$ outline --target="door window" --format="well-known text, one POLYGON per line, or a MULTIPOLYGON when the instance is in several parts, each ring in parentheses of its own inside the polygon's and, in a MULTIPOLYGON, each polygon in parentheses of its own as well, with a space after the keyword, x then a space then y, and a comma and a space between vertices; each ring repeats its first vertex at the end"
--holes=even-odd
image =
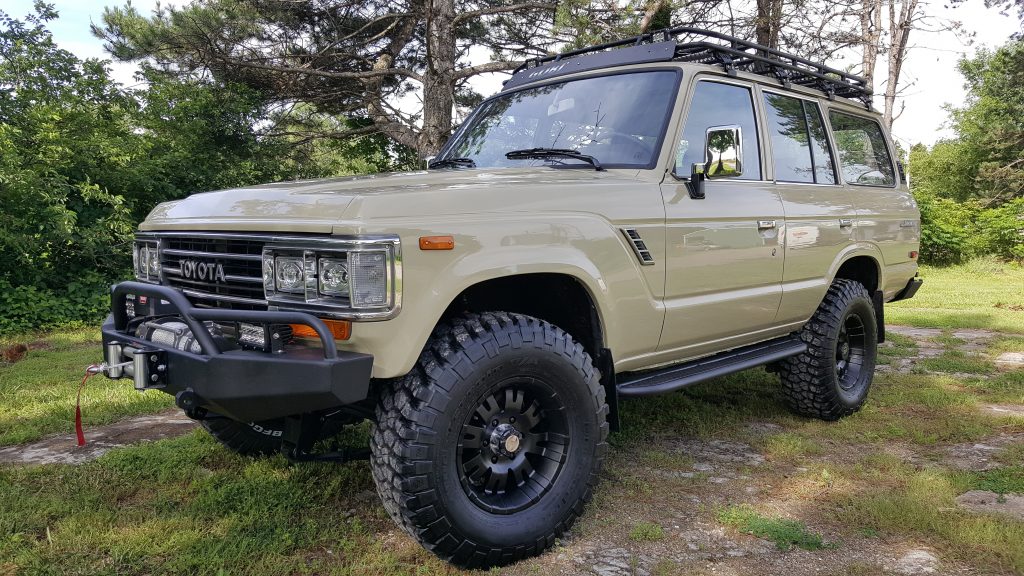
POLYGON ((839 160, 844 180, 849 184, 862 185, 889 186, 895 185, 894 169, 880 125, 873 120, 832 110, 829 115, 839 156, 839 160))
POLYGON ((682 175, 689 174, 690 166, 696 163, 705 163, 705 139, 708 128, 726 125, 740 126, 741 132, 741 148, 743 152, 743 173, 737 178, 748 180, 761 180, 761 173, 758 140, 751 91, 748 87, 705 81, 699 81, 696 87, 691 102, 686 124, 681 135, 676 152, 676 173, 682 175))
POLYGON ((792 97, 765 92, 765 107, 772 147, 776 181, 827 184, 835 184, 835 171, 819 108, 816 103, 792 97))

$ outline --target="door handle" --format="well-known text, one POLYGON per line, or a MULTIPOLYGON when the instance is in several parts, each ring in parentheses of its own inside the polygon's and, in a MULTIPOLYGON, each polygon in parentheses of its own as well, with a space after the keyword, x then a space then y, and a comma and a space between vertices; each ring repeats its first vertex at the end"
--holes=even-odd
POLYGON ((839 223, 840 228, 847 228, 852 227, 853 223, 852 219, 841 219, 840 218, 839 223))
POLYGON ((777 225, 775 220, 758 220, 758 230, 774 229, 777 225))

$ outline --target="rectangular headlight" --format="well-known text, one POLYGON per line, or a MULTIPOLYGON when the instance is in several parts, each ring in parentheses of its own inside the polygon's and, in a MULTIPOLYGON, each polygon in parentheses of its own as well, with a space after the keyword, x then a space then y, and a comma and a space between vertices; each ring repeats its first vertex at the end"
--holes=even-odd
POLYGON ((350 273, 351 285, 351 299, 353 308, 377 308, 386 306, 388 302, 387 285, 387 260, 385 251, 357 251, 349 254, 351 265, 350 273))
POLYGON ((159 240, 136 240, 133 246, 133 265, 135 276, 138 280, 146 282, 156 283, 160 281, 161 267, 159 244, 159 240))
POLYGON ((262 262, 265 297, 272 307, 326 313, 337 317, 367 320, 391 318, 398 311, 401 299, 401 266, 400 245, 397 237, 356 238, 309 241, 286 239, 264 246, 262 262))

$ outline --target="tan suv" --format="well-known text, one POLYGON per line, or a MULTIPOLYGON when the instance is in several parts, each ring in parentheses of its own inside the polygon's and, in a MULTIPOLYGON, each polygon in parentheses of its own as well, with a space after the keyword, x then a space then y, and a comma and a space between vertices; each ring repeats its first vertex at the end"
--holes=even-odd
POLYGON ((782 52, 707 31, 679 28, 530 62, 515 73, 500 93, 482 103, 423 172, 283 183, 201 194, 158 206, 141 226, 135 248, 136 279, 113 289, 112 315, 103 328, 107 376, 133 378, 136 388, 164 390, 226 446, 244 454, 282 451, 291 459, 345 459, 354 453, 316 453, 313 444, 347 424, 372 419, 371 469, 385 506, 397 522, 431 551, 462 566, 492 566, 540 553, 573 524, 595 488, 619 398, 664 393, 761 364, 779 372, 788 403, 799 414, 831 420, 856 412, 867 397, 883 332, 883 303, 914 296, 920 217, 863 79, 782 52))

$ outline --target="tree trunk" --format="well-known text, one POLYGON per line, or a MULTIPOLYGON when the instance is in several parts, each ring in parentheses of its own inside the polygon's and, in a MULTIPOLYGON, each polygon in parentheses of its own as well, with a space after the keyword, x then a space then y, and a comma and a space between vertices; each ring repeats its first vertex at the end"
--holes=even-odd
POLYGON ((453 22, 455 18, 455 0, 428 0, 426 16, 426 68, 424 73, 423 104, 423 124, 417 147, 421 155, 425 157, 437 153, 449 137, 453 118, 456 53, 456 39, 453 22))
POLYGON ((893 113, 900 80, 902 64, 906 56, 909 35, 913 25, 913 21, 917 14, 918 0, 904 0, 900 5, 900 10, 898 18, 896 12, 896 0, 891 0, 889 7, 889 16, 890 38, 888 50, 888 76, 884 98, 884 111, 883 116, 886 126, 891 130, 895 117, 893 113))
POLYGON ((755 23, 755 30, 756 42, 762 45, 775 49, 779 48, 779 31, 781 27, 781 23, 784 0, 757 0, 757 13, 755 23))
POLYGON ((865 79, 868 87, 873 90, 874 73, 877 61, 881 31, 882 0, 863 0, 860 14, 861 36, 863 49, 862 58, 862 75, 865 79))
POLYGON ((652 24, 661 24, 654 27, 655 29, 669 27, 671 24, 671 7, 668 0, 655 0, 648 3, 641 20, 639 32, 646 33, 652 29, 652 24))

